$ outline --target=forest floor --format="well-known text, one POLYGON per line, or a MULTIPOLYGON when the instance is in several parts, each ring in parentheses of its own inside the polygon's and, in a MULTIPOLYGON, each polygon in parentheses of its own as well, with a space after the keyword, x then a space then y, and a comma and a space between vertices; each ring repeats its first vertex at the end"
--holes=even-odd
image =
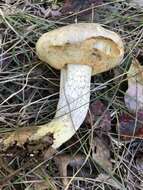
MULTIPOLYGON (((111 70, 92 77, 91 83, 90 114, 88 114, 82 126, 74 137, 60 148, 57 153, 49 158, 45 152, 28 152, 20 147, 16 147, 5 152, 0 148, 0 189, 5 190, 50 190, 66 189, 77 190, 106 189, 143 190, 143 106, 143 68, 140 69, 142 80, 140 84, 142 90, 140 96, 140 111, 134 111, 129 109, 125 103, 125 98, 126 92, 129 86, 127 74, 131 64, 137 59, 143 66, 143 10, 140 6, 125 0, 74 0, 61 1, 57 0, 4 0, 0 2, 0 139, 12 131, 27 127, 40 125, 48 122, 54 117, 59 96, 60 72, 43 63, 38 58, 35 51, 35 45, 40 36, 46 32, 71 23, 88 22, 100 23, 102 26, 119 34, 124 42, 125 52, 124 58, 121 65, 111 70), (67 172, 65 176, 61 175, 66 165, 67 167, 67 172)), ((132 91, 137 91, 134 87, 132 91)))

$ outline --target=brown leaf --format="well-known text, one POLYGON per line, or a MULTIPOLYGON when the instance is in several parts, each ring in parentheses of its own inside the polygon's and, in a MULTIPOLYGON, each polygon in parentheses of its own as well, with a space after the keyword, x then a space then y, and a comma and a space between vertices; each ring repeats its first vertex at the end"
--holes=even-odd
POLYGON ((83 163, 85 159, 85 156, 80 154, 78 154, 74 156, 72 156, 68 154, 61 154, 56 156, 55 155, 54 160, 58 168, 60 175, 61 178, 62 176, 62 182, 64 186, 67 186, 68 182, 69 184, 69 179, 67 178, 68 176, 68 166, 73 166, 71 167, 75 166, 74 167, 76 166, 77 168, 81 166, 83 163))
POLYGON ((92 156, 96 163, 97 163, 104 169, 109 172, 112 170, 112 164, 110 160, 110 150, 108 145, 106 144, 105 143, 104 139, 100 137, 96 136, 93 139, 91 146, 92 150, 92 156))
POLYGON ((143 138, 143 112, 139 112, 137 116, 133 115, 132 116, 127 114, 122 114, 119 119, 119 124, 118 129, 121 140, 126 140, 124 141, 128 140, 128 141, 133 139, 134 138, 143 138))
POLYGON ((132 112, 136 112, 140 110, 143 110, 143 67, 139 62, 137 59, 133 59, 132 63, 129 69, 127 74, 128 80, 128 88, 124 97, 125 103, 128 110, 132 112))
POLYGON ((111 118, 109 110, 107 110, 105 105, 99 100, 98 100, 94 102, 90 105, 88 113, 85 120, 85 123, 91 126, 94 125, 98 120, 99 122, 97 126, 97 128, 99 128, 104 131, 109 131, 111 128, 111 118))

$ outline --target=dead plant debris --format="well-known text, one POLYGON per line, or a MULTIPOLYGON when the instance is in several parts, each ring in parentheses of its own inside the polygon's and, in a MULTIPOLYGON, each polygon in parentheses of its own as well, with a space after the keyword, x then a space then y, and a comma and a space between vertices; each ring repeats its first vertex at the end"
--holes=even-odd
POLYGON ((141 68, 143 63, 143 16, 142 1, 133 1, 85 0, 50 0, 46 1, 38 0, 4 0, 0 2, 0 144, 2 147, 2 140, 5 135, 7 136, 10 131, 16 131, 12 144, 4 151, 3 147, 0 148, 0 188, 5 190, 44 189, 65 189, 70 180, 69 190, 108 189, 120 189, 143 190, 143 138, 142 111, 130 111, 125 105, 124 99, 128 86, 128 73, 131 63, 134 58, 139 60, 141 68), (28 129, 29 127, 45 123, 53 118, 56 108, 59 94, 59 72, 40 62, 35 53, 35 44, 40 36, 45 32, 64 25, 77 22, 99 22, 107 28, 120 34, 125 44, 125 55, 123 63, 116 69, 120 72, 109 71, 92 78, 91 85, 91 103, 88 115, 80 129, 71 141, 68 142, 57 151, 50 148, 53 141, 52 135, 48 134, 45 138, 35 142, 29 142, 28 137, 28 129), (18 136, 18 129, 26 130, 21 137, 18 136), (17 143, 17 138, 21 138, 22 146, 17 143))

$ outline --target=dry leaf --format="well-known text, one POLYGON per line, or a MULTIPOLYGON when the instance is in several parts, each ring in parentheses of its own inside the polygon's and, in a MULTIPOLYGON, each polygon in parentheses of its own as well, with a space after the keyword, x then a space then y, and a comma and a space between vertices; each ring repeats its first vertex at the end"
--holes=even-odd
POLYGON ((109 110, 107 110, 105 105, 99 100, 98 100, 94 102, 90 105, 88 113, 85 120, 85 123, 91 126, 92 126, 98 121, 100 122, 97 124, 97 128, 99 128, 104 131, 109 131, 111 128, 111 118, 109 110))
POLYGON ((69 182, 68 175, 68 166, 75 167, 78 169, 83 163, 85 159, 85 156, 80 154, 78 154, 74 156, 68 155, 70 154, 61 154, 56 156, 55 155, 54 160, 58 168, 60 175, 61 178, 62 176, 62 182, 65 188, 69 182))
POLYGON ((100 137, 95 136, 93 139, 91 146, 92 150, 92 156, 96 163, 97 163, 104 169, 109 172, 113 171, 112 170, 112 164, 110 160, 110 150, 108 144, 106 144, 104 140, 100 137))
POLYGON ((121 140, 123 140, 128 141, 133 139, 134 138, 143 138, 143 112, 139 112, 141 113, 137 113, 139 114, 135 116, 131 116, 127 114, 122 114, 119 119, 119 124, 118 129, 121 140))
POLYGON ((109 149, 110 142, 106 142, 109 141, 109 140, 106 134, 101 132, 108 132, 111 128, 111 118, 110 113, 106 108, 106 107, 101 101, 97 100, 91 104, 85 121, 87 124, 92 126, 93 125, 98 121, 99 121, 96 128, 100 129, 100 132, 99 130, 97 131, 96 129, 96 134, 98 134, 98 136, 96 135, 93 139, 91 146, 92 150, 92 156, 95 161, 96 162, 104 169, 108 171, 111 171, 112 169, 112 165, 110 159, 110 147, 109 149))
POLYGON ((139 60, 134 59, 129 69, 127 74, 128 80, 128 88, 124 97, 125 102, 126 106, 127 107, 129 111, 133 112, 137 112, 141 110, 143 110, 143 68, 138 61, 139 60))

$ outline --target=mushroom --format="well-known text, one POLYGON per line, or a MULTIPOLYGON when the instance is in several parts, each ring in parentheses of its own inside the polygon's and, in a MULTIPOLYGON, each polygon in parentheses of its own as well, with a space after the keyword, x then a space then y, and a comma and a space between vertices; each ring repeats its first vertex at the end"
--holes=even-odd
POLYGON ((127 74, 128 82, 128 88, 125 94, 124 98, 126 106, 127 107, 129 111, 134 112, 142 111, 143 109, 143 68, 137 59, 133 59, 132 63, 129 69, 127 74))
MULTIPOLYGON (((50 65, 56 69, 61 69, 60 90, 59 100, 56 113, 54 118, 51 122, 44 125, 39 126, 38 125, 34 131, 28 134, 28 140, 37 140, 43 137, 49 133, 53 133, 54 141, 52 147, 56 149, 59 147, 73 136, 79 128, 83 122, 86 116, 89 107, 90 95, 90 84, 91 76, 108 70, 120 64, 123 57, 124 53, 123 43, 120 37, 114 32, 108 30, 104 28, 99 24, 93 23, 79 23, 77 24, 73 24, 56 29, 46 33, 41 36, 36 45, 37 54, 41 60, 50 65)), ((4 144, 7 145, 11 143, 11 139, 7 138, 4 144)), ((20 135, 17 142, 20 144, 20 135)))

